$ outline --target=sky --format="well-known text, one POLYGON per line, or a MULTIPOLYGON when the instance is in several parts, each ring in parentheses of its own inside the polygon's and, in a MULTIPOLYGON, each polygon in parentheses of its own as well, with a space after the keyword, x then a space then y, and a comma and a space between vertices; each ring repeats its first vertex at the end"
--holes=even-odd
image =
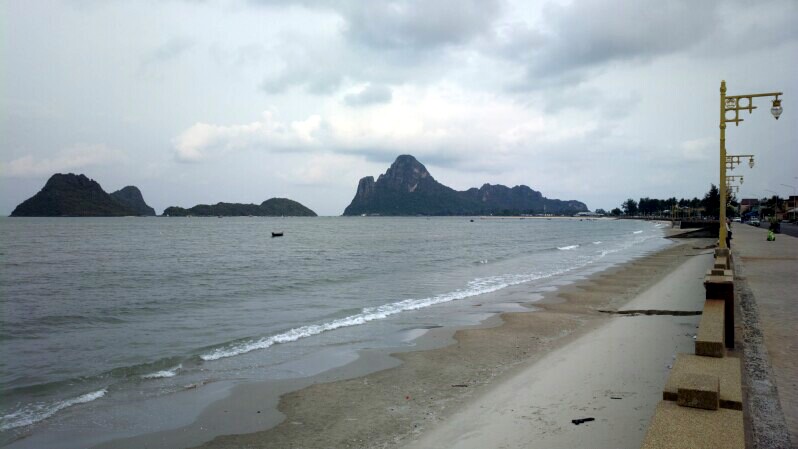
POLYGON ((745 176, 738 197, 792 195, 798 184, 798 4, 795 0, 730 1, 656 0, 517 1, 489 0, 169 0, 128 2, 115 0, 10 0, 0 3, 0 214, 9 214, 17 204, 36 193, 53 173, 84 173, 109 192, 134 184, 159 214, 165 207, 226 202, 259 203, 271 197, 291 197, 322 215, 340 215, 353 197, 360 177, 380 175, 399 154, 413 154, 439 182, 459 190, 488 184, 527 185, 550 198, 583 200, 590 209, 618 207, 627 197, 701 197, 719 177, 719 86, 725 78, 730 95, 782 91, 784 112, 778 122, 770 115, 770 98, 755 99, 756 108, 740 125, 727 128, 728 154, 755 154, 754 169, 744 164, 729 174, 745 176))

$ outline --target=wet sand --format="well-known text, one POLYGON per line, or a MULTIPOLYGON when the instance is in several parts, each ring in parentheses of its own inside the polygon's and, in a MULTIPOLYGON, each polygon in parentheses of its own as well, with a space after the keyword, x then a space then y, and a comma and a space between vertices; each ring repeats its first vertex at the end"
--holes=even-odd
MULTIPOLYGON (((656 310, 662 297, 680 307, 686 306, 674 296, 689 297, 683 294, 674 295, 684 284, 693 290, 711 259, 705 248, 710 241, 691 239, 630 263, 601 272, 545 295, 543 300, 534 303, 535 312, 502 314, 478 326, 459 330, 453 335, 442 330, 432 330, 420 339, 420 347, 432 349, 386 355, 366 354, 357 362, 313 380, 314 384, 280 396, 278 424, 264 431, 216 437, 201 448, 348 448, 401 447, 412 443, 416 447, 532 447, 530 438, 561 433, 564 429, 597 427, 601 423, 573 426, 569 420, 587 413, 590 401, 600 396, 621 410, 607 411, 604 426, 622 416, 635 423, 616 432, 603 432, 615 441, 640 441, 645 425, 656 402, 650 391, 660 391, 667 373, 667 359, 684 345, 690 346, 699 316, 652 316, 618 315, 602 312, 620 309, 628 304, 656 310), (593 391, 590 372, 610 373, 614 370, 631 375, 633 379, 605 394, 593 391), (654 367, 639 366, 633 359, 618 363, 619 354, 599 357, 603 350, 625 352, 624 345, 637 347, 637 353, 653 352, 659 359, 654 367), (515 418, 515 409, 502 410, 501 404, 484 402, 497 399, 508 404, 513 401, 537 408, 515 418), (645 338, 647 328, 657 329, 656 336, 673 331, 676 325, 679 341, 645 338), (581 384, 580 394, 566 402, 563 395, 581 384), (519 385, 528 384, 539 386, 522 394, 514 394, 519 385), (481 438, 467 438, 468 433, 482 427, 481 438), (569 367, 567 360, 584 359, 584 363, 569 367), (359 376, 358 370, 368 371, 383 370, 359 376), (520 430, 504 422, 521 423, 520 430), (326 383, 336 376, 350 378, 326 383), (649 394, 637 394, 645 386, 649 394), (466 440, 480 443, 476 445, 465 444, 466 440), (542 403, 535 395, 547 398, 542 403), (571 404, 563 409, 556 404, 571 404)), ((234 389, 232 395, 204 412, 205 422, 211 424, 213 415, 234 404, 252 417, 258 409, 267 409, 279 394, 250 385, 234 389)), ((157 447, 157 435, 150 435, 149 441, 157 447)))

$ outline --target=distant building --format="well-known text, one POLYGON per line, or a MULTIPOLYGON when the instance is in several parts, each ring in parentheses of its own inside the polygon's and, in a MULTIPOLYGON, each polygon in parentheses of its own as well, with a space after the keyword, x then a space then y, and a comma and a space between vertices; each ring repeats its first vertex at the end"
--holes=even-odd
POLYGON ((748 198, 740 200, 740 215, 743 215, 752 210, 756 208, 759 204, 759 200, 754 198, 748 198))

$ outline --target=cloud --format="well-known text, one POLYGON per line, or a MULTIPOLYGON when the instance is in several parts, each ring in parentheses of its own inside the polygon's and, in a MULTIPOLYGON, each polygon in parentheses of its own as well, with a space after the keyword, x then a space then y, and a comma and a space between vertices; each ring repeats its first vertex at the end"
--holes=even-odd
POLYGON ((142 61, 142 66, 147 66, 176 59, 195 45, 193 40, 181 37, 173 37, 168 40, 147 54, 142 61))
POLYGON ((718 142, 716 138, 705 137, 703 138, 693 139, 682 142, 679 146, 683 157, 689 161, 701 161, 708 160, 714 151, 714 147, 718 142))
POLYGON ((293 89, 317 95, 330 95, 341 89, 367 83, 388 84, 439 78, 441 71, 439 65, 447 65, 454 52, 464 48, 475 38, 489 33, 501 10, 501 0, 450 0, 426 2, 416 0, 334 1, 313 0, 280 2, 262 0, 253 2, 268 8, 271 13, 301 15, 309 25, 277 32, 270 50, 272 59, 266 68, 259 87, 268 94, 284 94, 293 89))
POLYGON ((7 177, 14 177, 23 178, 50 175, 54 173, 71 171, 93 166, 112 164, 124 160, 124 155, 121 151, 109 148, 102 144, 77 144, 61 151, 52 158, 38 158, 32 155, 27 155, 0 165, 0 175, 7 177))
POLYGON ((271 56, 268 61, 269 65, 265 70, 260 87, 265 92, 271 94, 281 94, 292 88, 300 88, 306 92, 318 95, 330 94, 338 90, 349 73, 358 67, 354 53, 346 47, 340 33, 340 20, 327 18, 319 19, 311 15, 306 20, 316 22, 313 28, 304 28, 277 33, 269 49, 271 56))
POLYGON ((257 148, 274 151, 301 150, 305 148, 315 146, 318 142, 316 134, 321 128, 321 118, 317 115, 313 115, 302 121, 284 122, 274 119, 273 112, 265 111, 260 120, 246 124, 234 125, 219 125, 204 123, 197 123, 188 128, 173 140, 176 157, 180 162, 197 162, 231 150, 257 148))
POLYGON ((381 1, 355 2, 343 10, 347 23, 347 35, 351 40, 368 46, 380 48, 409 48, 419 50, 426 50, 444 45, 461 44, 485 32, 497 17, 501 9, 499 0, 447 0, 431 2, 422 0, 391 0, 381 1))
POLYGON ((292 1, 255 0, 251 2, 273 8, 294 5, 300 5, 306 8, 324 9, 332 11, 344 20, 346 35, 350 40, 366 46, 383 49, 395 49, 399 48, 425 50, 446 45, 463 43, 487 31, 495 19, 499 16, 503 2, 499 0, 440 0, 433 2, 421 0, 373 0, 365 2, 357 0, 296 0, 292 1))
POLYGON ((358 179, 368 173, 366 166, 362 159, 353 155, 329 153, 312 154, 303 160, 302 164, 288 171, 278 173, 278 177, 295 185, 316 186, 341 186, 350 188, 357 183, 358 179))
POLYGON ((401 86, 393 91, 391 102, 382 104, 379 108, 352 108, 345 104, 330 105, 323 113, 310 115, 305 120, 289 121, 266 112, 260 120, 251 123, 220 125, 208 123, 198 123, 188 128, 173 140, 177 160, 195 162, 215 159, 234 150, 302 153, 348 155, 379 163, 392 161, 398 154, 409 153, 441 165, 479 170, 497 170, 509 159, 537 154, 549 145, 584 139, 589 135, 595 145, 606 135, 596 132, 612 128, 603 123, 579 118, 573 123, 546 117, 541 111, 527 108, 508 98, 501 99, 491 95, 480 94, 445 83, 427 88, 401 86))
POLYGON ((360 106, 365 106, 390 102, 392 98, 392 91, 388 86, 380 85, 373 85, 369 84, 358 92, 349 94, 344 97, 344 101, 347 105, 355 107, 360 106))
POLYGON ((711 35, 718 22, 717 1, 695 2, 688 0, 677 0, 666 2, 654 0, 590 0, 570 3, 566 6, 552 5, 544 9, 540 35, 532 30, 515 32, 526 33, 534 44, 531 48, 538 50, 518 53, 504 52, 505 57, 518 58, 526 65, 526 75, 516 86, 535 89, 580 82, 589 71, 607 66, 612 63, 628 61, 645 61, 657 56, 672 53, 690 48, 711 35))

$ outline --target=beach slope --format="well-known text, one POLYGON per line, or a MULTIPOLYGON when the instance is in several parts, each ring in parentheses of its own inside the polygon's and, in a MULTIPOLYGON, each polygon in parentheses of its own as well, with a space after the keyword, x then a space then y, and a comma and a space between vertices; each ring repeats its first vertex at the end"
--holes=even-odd
POLYGON ((507 313, 483 327, 463 329, 443 338, 453 343, 436 349, 394 354, 403 364, 364 376, 314 385, 282 396, 278 409, 286 418, 278 425, 262 432, 217 437, 201 447, 209 448, 257 447, 284 448, 464 447, 638 447, 668 374, 668 366, 677 352, 690 352, 700 316, 668 315, 667 310, 700 311, 703 300, 703 273, 711 263, 711 251, 702 249, 708 242, 695 239, 610 269, 559 289, 534 304, 537 311, 530 313, 507 313), (606 311, 639 309, 665 314, 613 314, 606 311), (596 420, 577 426, 570 420, 590 417, 596 420))

